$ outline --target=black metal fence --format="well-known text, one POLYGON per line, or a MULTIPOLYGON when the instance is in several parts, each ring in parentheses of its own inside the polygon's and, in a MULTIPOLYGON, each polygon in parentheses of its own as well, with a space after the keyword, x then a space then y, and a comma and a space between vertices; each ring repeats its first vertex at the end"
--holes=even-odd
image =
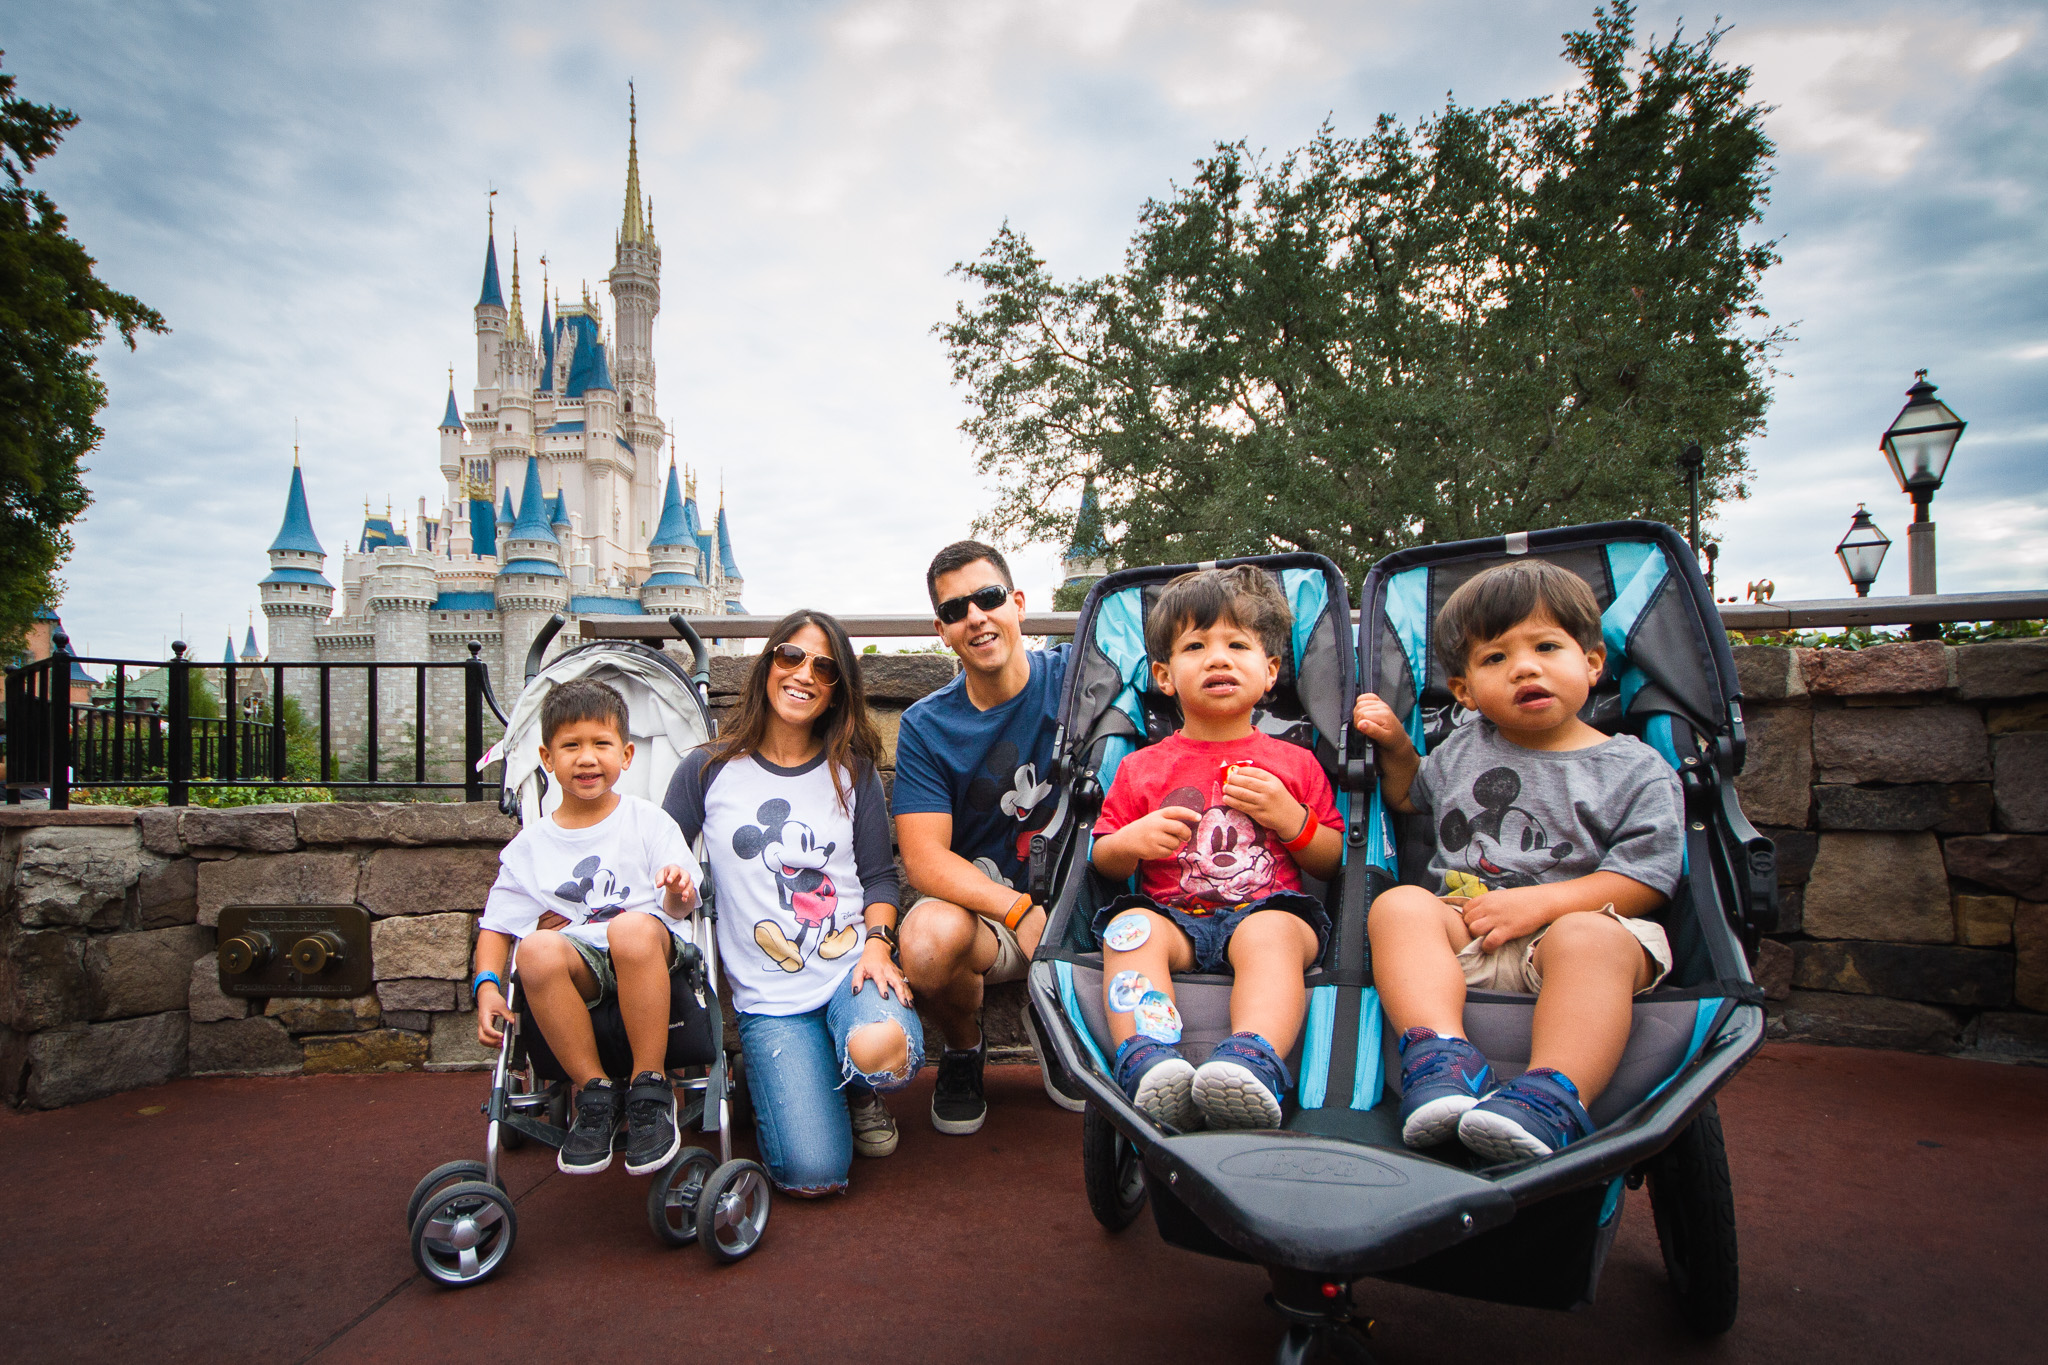
POLYGON ((204 664, 188 659, 184 642, 174 642, 172 660, 157 662, 72 656, 67 636, 59 633, 49 658, 7 671, 5 686, 5 802, 18 805, 25 794, 47 791, 51 809, 67 809, 74 788, 164 788, 167 805, 189 805, 194 791, 221 787, 448 790, 477 802, 498 789, 477 771, 484 752, 484 708, 505 723, 477 642, 469 642, 469 659, 457 661, 204 664), (430 714, 430 698, 445 702, 447 689, 429 689, 429 674, 461 671, 461 780, 429 780, 429 734, 454 733, 452 717, 430 714), (393 673, 410 677, 410 734, 393 740, 379 703, 393 673), (362 710, 359 723, 336 724, 337 675, 361 674, 362 710), (74 664, 109 668, 107 682, 96 685, 100 704, 77 701, 71 696, 74 664), (194 682, 218 673, 218 718, 192 714, 194 682), (166 673, 161 700, 130 691, 135 678, 161 668, 166 673))

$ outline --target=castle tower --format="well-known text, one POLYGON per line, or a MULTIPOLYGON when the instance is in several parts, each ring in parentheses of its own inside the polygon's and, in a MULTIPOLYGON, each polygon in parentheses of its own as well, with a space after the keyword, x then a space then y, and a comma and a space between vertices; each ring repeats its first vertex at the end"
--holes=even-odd
POLYGON ((500 365, 502 349, 506 338, 508 315, 500 285, 495 248, 493 211, 487 237, 487 251, 480 295, 474 310, 477 341, 477 401, 479 410, 489 412, 501 383, 500 365))
MULTIPOLYGON (((272 660, 283 662, 316 662, 315 630, 332 616, 334 588, 324 576, 325 553, 313 530, 296 451, 281 529, 268 549, 271 571, 258 585, 272 660)), ((318 680, 314 671, 286 670, 286 690, 305 705, 317 696, 318 680)))
POLYGON ((514 695, 523 683, 526 652, 550 615, 569 609, 568 581, 561 563, 561 544, 550 524, 549 499, 542 493, 538 459, 529 455, 517 518, 505 529, 500 541, 504 562, 495 580, 495 602, 502 633, 503 663, 506 694, 514 695))
POLYGON ((669 469, 661 518, 647 549, 652 571, 641 587, 642 610, 661 617, 674 612, 701 613, 711 609, 710 591, 694 571, 699 555, 697 536, 672 459, 669 469))
POLYGON ((620 524, 615 535, 607 524, 587 528, 616 542, 627 567, 639 559, 639 538, 656 515, 660 496, 659 457, 666 438, 656 402, 656 373, 652 349, 652 326, 661 306, 660 283, 661 252, 652 228, 651 207, 643 202, 637 154, 637 97, 629 85, 629 142, 623 212, 609 284, 613 300, 615 327, 613 377, 616 381, 613 416, 617 436, 626 444, 606 442, 621 456, 617 503, 620 524))
POLYGON ((742 607, 743 577, 734 557, 722 486, 715 526, 719 587, 719 601, 713 604, 713 610, 740 611, 742 607))

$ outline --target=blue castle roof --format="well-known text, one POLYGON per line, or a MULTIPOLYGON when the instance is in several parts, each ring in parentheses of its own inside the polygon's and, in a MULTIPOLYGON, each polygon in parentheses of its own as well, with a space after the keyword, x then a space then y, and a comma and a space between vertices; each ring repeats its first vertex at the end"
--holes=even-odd
POLYGON ((565 490, 559 489, 549 502, 551 525, 560 529, 571 525, 566 508, 565 490))
POLYGON ((333 586, 319 572, 298 568, 282 568, 273 570, 261 580, 259 584, 302 584, 330 588, 333 586))
POLYGON ((552 393, 554 388, 554 369, 556 350, 556 335, 559 329, 556 323, 552 320, 548 301, 544 297, 543 312, 540 328, 540 333, 543 355, 542 372, 538 392, 552 393))
POLYGON ((494 306, 503 308, 504 301, 500 286, 493 233, 487 240, 487 253, 481 290, 477 306, 494 306))
POLYGON ((443 611, 492 611, 495 607, 495 597, 490 591, 466 591, 454 592, 444 591, 439 594, 432 610, 443 611))
POLYGON ((585 422, 580 419, 575 420, 553 422, 542 434, 545 435, 582 433, 585 429, 585 422))
POLYGON ((313 531, 300 469, 295 463, 292 472, 284 518, 279 532, 269 548, 273 551, 297 551, 324 556, 324 551, 313 531))
POLYGON ((695 543, 695 535, 689 525, 676 468, 672 460, 668 476, 661 516, 653 537, 649 543, 650 547, 689 546, 695 543))
POLYGON ((445 430, 452 429, 461 430, 465 429, 458 406, 455 393, 451 385, 448 394, 446 408, 440 429, 445 430))
POLYGON ((399 533, 387 517, 366 517, 359 542, 359 552, 368 553, 378 548, 397 547, 409 547, 409 538, 399 533))
POLYGON ((702 586, 700 580, 693 574, 685 572, 663 572, 650 575, 643 583, 643 586, 702 586))
POLYGON ((614 390, 596 320, 586 313, 573 315, 563 319, 562 326, 573 338, 573 349, 564 394, 567 398, 581 398, 589 390, 614 390))
POLYGON ((591 595, 587 596, 571 596, 570 611, 578 615, 636 615, 644 613, 644 609, 637 599, 591 595))
POLYGON ((251 623, 248 628, 246 637, 241 656, 244 660, 253 660, 260 659, 261 655, 251 623))
POLYGON ((719 545, 720 569, 722 574, 729 578, 738 578, 742 576, 733 555, 729 530, 725 509, 721 503, 717 516, 717 537, 719 545))
POLYGON ((1068 549, 1065 557, 1071 559, 1086 559, 1105 556, 1108 550, 1094 478, 1091 473, 1085 479, 1073 542, 1068 549))
POLYGON ((469 515, 473 554, 488 557, 496 557, 496 527, 492 503, 487 499, 470 499, 469 515))
POLYGON ((231 633, 227 636, 224 663, 231 666, 237 663, 234 644, 231 633))
POLYGON ((518 515, 508 539, 541 541, 559 544, 549 518, 549 505, 551 500, 542 493, 537 457, 529 455, 518 515))
POLYGON ((511 491, 508 487, 503 492, 503 500, 496 517, 497 522, 501 524, 508 524, 516 520, 516 515, 513 507, 511 491))
POLYGON ((508 562, 500 571, 500 575, 515 574, 526 574, 547 577, 565 577, 560 568, 551 562, 536 558, 520 558, 508 562))

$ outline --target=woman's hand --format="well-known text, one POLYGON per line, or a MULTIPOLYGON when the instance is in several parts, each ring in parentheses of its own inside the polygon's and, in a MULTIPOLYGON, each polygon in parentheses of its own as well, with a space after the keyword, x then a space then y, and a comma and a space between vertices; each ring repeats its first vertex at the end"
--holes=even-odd
POLYGON ((494 1049, 501 1046, 503 1039, 502 1021, 509 1018, 503 994, 495 983, 486 981, 478 988, 475 998, 477 1022, 477 1035, 480 1043, 494 1049))
POLYGON ((1312 813, 1289 792, 1278 776, 1264 769, 1240 763, 1232 767, 1222 791, 1223 804, 1249 816, 1260 825, 1278 834, 1284 839, 1293 837, 1305 828, 1312 813))
POLYGON ((872 981, 877 984, 885 999, 893 993, 903 1004, 908 1005, 912 1002, 911 990, 892 956, 887 943, 879 938, 868 938, 851 974, 851 991, 858 995, 864 982, 872 981))

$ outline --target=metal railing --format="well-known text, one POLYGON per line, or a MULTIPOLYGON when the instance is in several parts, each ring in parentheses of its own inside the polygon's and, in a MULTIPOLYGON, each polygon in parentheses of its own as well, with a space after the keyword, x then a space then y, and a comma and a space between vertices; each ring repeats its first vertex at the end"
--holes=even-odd
POLYGON ((74 788, 163 788, 169 806, 189 805, 194 792, 227 787, 456 790, 471 802, 498 788, 477 770, 485 751, 484 710, 505 722, 477 641, 461 661, 204 664, 186 658, 184 642, 173 643, 174 658, 161 662, 73 656, 62 633, 53 636, 51 657, 7 671, 5 686, 6 804, 19 804, 25 793, 47 790, 51 809, 68 809, 74 788), (430 779, 430 733, 453 731, 453 724, 436 725, 430 707, 429 675, 461 671, 461 780, 430 779), (73 665, 109 667, 108 682, 95 686, 109 705, 84 704, 71 698, 73 665), (194 683, 218 672, 220 718, 193 714, 194 683), (339 722, 334 701, 352 674, 360 674, 361 716, 356 723, 339 722), (152 709, 130 690, 134 674, 165 670, 162 706, 152 709), (410 676, 409 702, 402 690, 394 708, 380 682, 390 672, 410 676), (340 776, 345 768, 359 768, 360 775, 340 776), (390 733, 394 723, 411 734, 390 733))

